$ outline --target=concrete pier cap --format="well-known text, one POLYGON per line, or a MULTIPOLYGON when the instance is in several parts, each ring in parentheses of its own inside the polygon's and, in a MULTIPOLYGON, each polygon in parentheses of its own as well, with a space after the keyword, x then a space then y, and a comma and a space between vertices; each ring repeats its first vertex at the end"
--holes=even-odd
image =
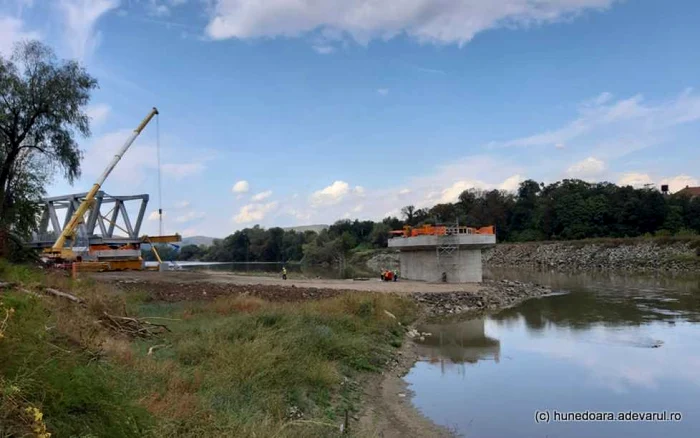
POLYGON ((496 236, 492 234, 457 234, 448 237, 437 235, 423 235, 408 237, 396 237, 388 240, 388 247, 400 250, 400 277, 405 279, 431 282, 464 283, 479 282, 483 281, 481 251, 496 244, 496 236))

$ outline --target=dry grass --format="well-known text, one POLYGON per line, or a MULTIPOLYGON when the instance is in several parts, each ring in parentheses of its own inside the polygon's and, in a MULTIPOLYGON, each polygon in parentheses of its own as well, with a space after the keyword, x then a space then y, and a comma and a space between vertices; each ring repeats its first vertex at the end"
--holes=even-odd
MULTIPOLYGON (((75 282, 65 276, 39 273, 30 269, 0 265, 1 277, 32 287, 48 286, 80 296, 86 303, 85 307, 54 297, 39 298, 15 293, 0 295, 5 305, 13 306, 19 315, 7 324, 5 340, 0 340, 0 365, 1 390, 21 381, 22 404, 34 403, 44 411, 48 431, 60 436, 92 434, 96 436, 275 436, 279 437, 336 436, 345 411, 356 410, 360 392, 358 383, 364 373, 381 370, 404 335, 398 320, 406 325, 416 316, 413 302, 388 294, 355 293, 319 301, 295 303, 272 303, 250 296, 220 297, 213 301, 166 304, 146 301, 146 293, 118 294, 108 286, 85 280, 75 282), (135 340, 114 334, 95 321, 103 312, 165 318, 172 331, 155 339, 135 340), (397 316, 397 320, 386 315, 385 310, 397 316)), ((25 420, 7 410, 0 419, 14 418, 14 429, 0 430, 0 437, 8 432, 22 435, 25 420)), ((9 408, 11 399, 3 396, 1 408, 9 408)))

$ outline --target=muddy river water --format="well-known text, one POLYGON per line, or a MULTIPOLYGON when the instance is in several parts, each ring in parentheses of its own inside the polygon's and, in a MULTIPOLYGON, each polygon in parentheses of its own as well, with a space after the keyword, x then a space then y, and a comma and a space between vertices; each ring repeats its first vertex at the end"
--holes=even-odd
POLYGON ((405 378, 413 395, 413 405, 433 421, 467 437, 700 437, 700 275, 682 278, 622 276, 603 274, 570 275, 509 271, 492 276, 547 284, 561 294, 527 301, 516 307, 479 319, 442 321, 419 327, 420 331, 432 333, 422 341, 416 341, 421 357, 405 378))

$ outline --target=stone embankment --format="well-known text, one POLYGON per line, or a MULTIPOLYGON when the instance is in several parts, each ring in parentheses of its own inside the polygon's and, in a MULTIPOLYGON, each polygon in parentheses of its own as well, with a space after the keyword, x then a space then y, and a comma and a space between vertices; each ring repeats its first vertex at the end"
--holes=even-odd
POLYGON ((530 298, 539 297, 552 293, 550 288, 536 284, 519 282, 519 281, 503 280, 499 281, 485 281, 478 291, 474 292, 461 291, 437 293, 413 293, 412 298, 425 307, 428 316, 439 316, 471 312, 480 312, 500 309, 512 306, 530 298))
POLYGON ((605 242, 574 241, 554 243, 550 242, 510 244, 499 244, 483 253, 482 259, 487 267, 527 267, 545 269, 554 269, 562 271, 588 271, 601 270, 610 271, 653 272, 668 271, 677 272, 697 270, 700 268, 700 257, 697 252, 699 241, 695 240, 668 242, 659 242, 652 240, 613 240, 605 242))

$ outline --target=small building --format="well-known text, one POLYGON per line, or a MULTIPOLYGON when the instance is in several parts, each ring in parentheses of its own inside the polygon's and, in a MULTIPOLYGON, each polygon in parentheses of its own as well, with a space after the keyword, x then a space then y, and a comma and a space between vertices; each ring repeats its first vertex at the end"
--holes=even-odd
POLYGON ((389 247, 400 251, 400 278, 431 282, 464 283, 481 282, 483 278, 482 271, 482 250, 496 244, 496 238, 492 227, 477 229, 465 227, 446 227, 424 227, 420 233, 405 233, 400 237, 394 237, 387 242, 389 247))
POLYGON ((682 196, 689 196, 690 198, 694 198, 700 196, 700 187, 694 187, 686 186, 686 187, 682 189, 675 193, 675 195, 682 196))

